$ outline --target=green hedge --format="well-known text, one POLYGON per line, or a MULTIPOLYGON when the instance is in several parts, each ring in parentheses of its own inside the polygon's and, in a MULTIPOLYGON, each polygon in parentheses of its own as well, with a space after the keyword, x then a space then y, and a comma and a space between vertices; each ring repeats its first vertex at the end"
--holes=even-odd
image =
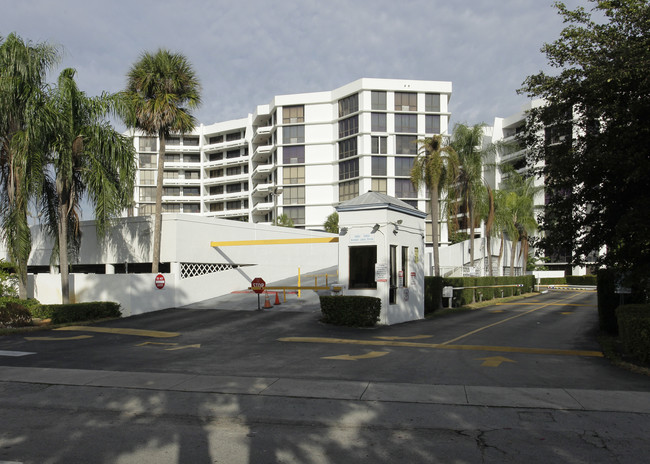
POLYGON ((650 305, 646 304, 634 304, 630 305, 621 305, 615 310, 616 314, 620 338, 626 351, 644 363, 650 363, 650 305))
POLYGON ((434 303, 441 300, 442 296, 442 287, 451 286, 456 288, 461 287, 483 287, 485 288, 455 290, 453 302, 454 306, 463 306, 479 300, 486 301, 496 298, 505 297, 534 291, 535 279, 533 275, 511 277, 509 276, 493 277, 465 277, 459 278, 425 277, 425 313, 430 313, 440 308, 434 303), (521 287, 493 287, 499 285, 521 285, 521 287))
POLYGON ((11 328, 28 326, 32 324, 32 317, 28 308, 24 305, 20 303, 18 299, 4 297, 0 303, 0 328, 11 328))
POLYGON ((540 278, 540 285, 597 285, 597 275, 585 275, 581 276, 572 276, 549 278, 540 278))
POLYGON ((354 296, 350 295, 334 296, 321 295, 320 298, 321 311, 323 316, 322 321, 330 324, 357 327, 365 327, 374 326, 379 319, 381 308, 381 299, 375 297, 365 296, 354 296))
POLYGON ((87 303, 64 304, 42 305, 32 309, 32 316, 44 319, 50 318, 53 324, 65 323, 116 317, 120 317, 121 315, 119 303, 111 302, 85 302, 87 303))

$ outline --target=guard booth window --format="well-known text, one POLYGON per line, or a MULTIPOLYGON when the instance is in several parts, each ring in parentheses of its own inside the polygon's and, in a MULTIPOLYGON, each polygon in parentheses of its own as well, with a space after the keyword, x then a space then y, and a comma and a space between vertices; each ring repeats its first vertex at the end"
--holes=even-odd
POLYGON ((403 272, 403 287, 408 287, 408 280, 409 276, 408 269, 408 247, 402 247, 402 251, 401 262, 402 266, 401 268, 403 272))
POLYGON ((389 304, 396 304, 397 302, 398 279, 397 260, 397 246, 391 244, 390 249, 390 257, 389 272, 390 276, 389 281, 389 304))
POLYGON ((359 289, 363 288, 372 289, 377 289, 377 284, 375 280, 375 264, 377 261, 377 246, 355 246, 349 248, 349 289, 359 289))

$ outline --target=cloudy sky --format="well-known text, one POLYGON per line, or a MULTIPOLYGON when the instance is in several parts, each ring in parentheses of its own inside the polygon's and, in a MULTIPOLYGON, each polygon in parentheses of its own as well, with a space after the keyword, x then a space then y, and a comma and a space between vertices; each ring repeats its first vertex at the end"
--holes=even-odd
MULTIPOLYGON (((260 104, 267 104, 276 95, 330 90, 362 77, 452 81, 453 85, 451 104, 452 124, 458 122, 491 124, 495 116, 507 116, 519 110, 527 98, 516 93, 526 76, 548 68, 539 47, 557 38, 564 24, 549 0, 371 0, 183 0, 59 0, 0 0, 0 37, 14 32, 25 39, 59 45, 63 51, 63 59, 58 69, 48 77, 51 82, 64 67, 77 68, 79 86, 90 95, 121 90, 125 86, 125 74, 142 52, 164 48, 184 54, 194 66, 202 85, 203 104, 195 115, 204 124, 244 117, 260 104)), ((565 1, 569 6, 588 5, 586 0, 565 1)))

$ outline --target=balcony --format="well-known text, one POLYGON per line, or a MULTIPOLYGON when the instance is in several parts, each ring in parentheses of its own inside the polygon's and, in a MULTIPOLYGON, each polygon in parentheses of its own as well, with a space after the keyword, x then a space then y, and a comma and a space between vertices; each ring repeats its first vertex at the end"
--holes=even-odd
POLYGON ((275 205, 271 202, 266 202, 262 203, 257 203, 253 208, 253 214, 264 214, 268 212, 273 210, 274 206, 275 205))
POLYGON ((274 149, 274 145, 261 145, 263 146, 258 146, 255 150, 253 154, 252 160, 259 163, 267 161, 272 155, 274 149))
POLYGON ((250 180, 248 174, 239 174, 237 175, 216 177, 214 178, 207 178, 202 181, 205 186, 210 186, 219 185, 227 183, 242 182, 250 180))
POLYGON ((267 140, 271 137, 273 130, 273 126, 266 126, 262 127, 258 127, 255 132, 253 139, 253 143, 259 144, 267 140))
POLYGON ((273 173, 276 169, 275 165, 271 164, 261 164, 254 168, 251 178, 256 179, 262 179, 267 177, 273 173))
POLYGON ((163 186, 197 186, 201 185, 201 179, 183 179, 177 178, 179 179, 163 179, 163 186))
POLYGON ((257 185, 253 188, 252 195, 255 196, 266 196, 270 193, 274 186, 273 184, 269 183, 263 183, 257 185))

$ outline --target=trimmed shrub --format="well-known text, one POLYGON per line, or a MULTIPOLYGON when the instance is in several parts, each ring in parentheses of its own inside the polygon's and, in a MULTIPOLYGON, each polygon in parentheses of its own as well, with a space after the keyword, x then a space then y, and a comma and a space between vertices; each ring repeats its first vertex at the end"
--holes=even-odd
POLYGON ((616 310, 616 314, 620 338, 626 351, 639 360, 645 363, 650 363, 650 305, 645 304, 620 305, 616 310))
POLYGON ((567 281, 565 277, 546 277, 544 278, 540 278, 540 285, 563 285, 567 284, 567 281))
POLYGON ((32 314, 36 317, 45 319, 50 318, 53 324, 65 323, 99 319, 117 317, 121 317, 120 307, 119 303, 111 302, 85 302, 87 303, 64 304, 42 305, 32 310, 32 314))
POLYGON ((0 305, 0 327, 5 328, 24 327, 32 324, 32 317, 29 310, 23 305, 15 301, 3 301, 0 305))
POLYGON ((597 285, 597 275, 585 275, 583 276, 566 276, 566 283, 570 285, 597 285))
POLYGON ((381 308, 381 299, 368 296, 359 296, 349 295, 335 296, 321 295, 320 298, 321 311, 323 316, 322 321, 330 324, 355 327, 367 327, 374 326, 379 319, 381 308))
POLYGON ((445 285, 444 281, 442 277, 429 276, 425 276, 424 281, 424 298, 425 314, 431 313, 442 307, 442 289, 445 285))

